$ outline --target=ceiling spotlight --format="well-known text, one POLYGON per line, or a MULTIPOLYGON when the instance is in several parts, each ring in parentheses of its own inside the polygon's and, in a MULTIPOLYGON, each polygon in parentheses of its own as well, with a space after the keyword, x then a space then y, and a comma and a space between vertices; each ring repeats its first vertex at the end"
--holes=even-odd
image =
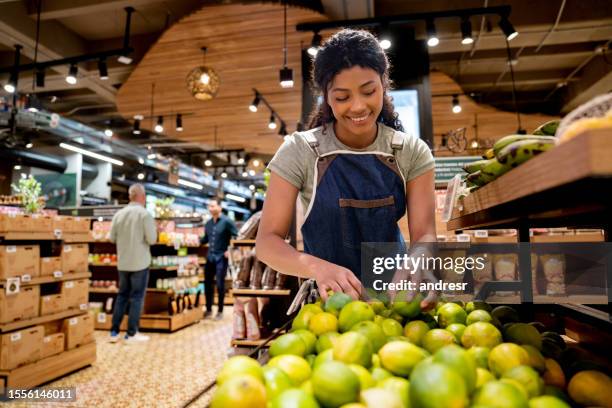
POLYGON ((29 149, 33 147, 33 143, 31 142, 29 142, 25 145, 26 149, 29 149))
POLYGON ((386 24, 381 31, 380 34, 379 44, 383 50, 387 50, 387 49, 391 48, 392 44, 391 37, 389 30, 389 28, 386 24))
POLYGON ((428 46, 433 47, 437 46, 439 44, 439 40, 437 36, 435 25, 433 20, 429 19, 426 22, 426 26, 427 36, 428 40, 427 41, 428 46))
POLYGON ((293 75, 293 70, 285 66, 280 70, 279 74, 280 80, 280 84, 282 88, 291 88, 294 86, 293 75))
POLYGON ((207 167, 211 167, 213 163, 212 162, 210 159, 206 159, 204 162, 205 166, 207 167))
POLYGON ((257 112, 258 108, 258 105, 260 101, 259 95, 256 94, 256 95, 252 103, 250 104, 249 109, 252 112, 257 112))
POLYGON ((104 131, 105 136, 107 137, 111 137, 113 136, 113 132, 110 128, 106 128, 104 131))
POLYGON ((99 78, 102 80, 107 80, 108 78, 108 70, 106 60, 105 58, 101 58, 98 62, 99 78))
POLYGON ((139 180, 143 180, 145 178, 145 174, 141 172, 139 174, 138 172, 137 179, 139 180))
POLYGON ((474 41, 472 35, 472 26, 468 16, 464 18, 462 18, 461 25, 462 39, 461 43, 464 45, 468 45, 473 43, 474 41))
POLYGON ((456 114, 460 113, 462 110, 462 108, 459 102, 459 100, 458 95, 453 95, 452 104, 452 112, 456 114))
POLYGON ((158 156, 154 153, 150 153, 147 155, 147 159, 152 160, 156 158, 158 156))
POLYGON ((248 174, 252 177, 256 175, 256 172, 253 170, 249 170, 248 174))
POLYGON ((78 66, 74 63, 70 65, 69 72, 65 79, 67 83, 73 85, 77 83, 77 78, 78 66))
POLYGON ((19 164, 15 164, 13 168, 15 170, 21 170, 22 168, 23 167, 19 164))
POLYGON ((245 171, 242 172, 242 177, 246 178, 248 175, 249 174, 245 171))
POLYGON ((133 134, 137 135, 141 134, 140 125, 140 121, 141 120, 137 119, 134 121, 133 130, 133 134))
POLYGON ((507 41, 511 41, 512 40, 518 36, 518 33, 510 22, 506 16, 503 16, 499 22, 499 25, 501 29, 506 37, 507 41))
POLYGON ((270 116, 270 120, 268 126, 269 129, 272 130, 276 129, 277 125, 275 121, 275 118, 273 114, 270 116))
POLYGON ((9 82, 4 85, 4 90, 9 93, 14 93, 16 89, 17 77, 18 76, 14 73, 13 72, 10 76, 9 82))
POLYGON ((132 63, 133 59, 130 57, 126 55, 123 55, 118 57, 117 61, 123 64, 128 65, 132 63))
POLYGON ((259 167, 261 163, 260 160, 256 159, 254 159, 252 163, 254 167, 259 167))
POLYGON ((139 164, 144 164, 145 162, 143 158, 141 157, 139 157, 138 160, 139 164))
POLYGON ((245 159, 243 157, 239 157, 237 161, 237 164, 242 165, 245 163, 245 159))
POLYGON ((223 178, 227 178, 228 176, 227 172, 223 171, 221 174, 222 179, 223 178))
POLYGON ((41 87, 45 87, 45 73, 44 69, 41 69, 37 70, 35 75, 36 79, 36 87, 43 88, 41 87))
POLYGON ((176 119, 176 131, 178 132, 182 132, 183 130, 182 118, 182 114, 177 114, 176 119))
POLYGON ((249 187, 249 188, 251 191, 255 191, 255 187, 256 189, 255 185, 251 184, 249 187))
POLYGON ((157 123, 154 128, 155 132, 160 133, 162 133, 164 129, 163 126, 163 116, 158 116, 157 123))
POLYGON ((475 149, 479 147, 479 143, 476 139, 471 142, 471 148, 475 149))
POLYGON ((382 49, 385 50, 389 49, 391 46, 392 44, 390 39, 385 38, 381 40, 380 39, 379 43, 382 49))
POLYGON ((315 32, 312 39, 311 46, 308 48, 307 53, 313 57, 315 57, 320 47, 322 42, 322 38, 320 34, 317 32, 315 32))

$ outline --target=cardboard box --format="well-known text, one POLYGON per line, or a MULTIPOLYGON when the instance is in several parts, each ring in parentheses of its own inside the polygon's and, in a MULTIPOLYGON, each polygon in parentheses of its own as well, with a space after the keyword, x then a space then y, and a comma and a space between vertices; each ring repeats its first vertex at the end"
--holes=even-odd
POLYGON ((89 250, 87 244, 64 244, 62 250, 61 259, 62 257, 62 270, 64 274, 88 272, 88 260, 89 250))
POLYGON ((6 245, 0 247, 0 279, 6 279, 12 277, 21 277, 24 282, 28 276, 31 278, 40 276, 40 249, 38 245, 6 245))
POLYGON ((41 354, 41 359, 62 353, 64 350, 65 341, 65 337, 63 333, 57 333, 45 336, 44 335, 43 340, 41 354))
POLYGON ((25 230, 29 232, 49 232, 53 231, 53 218, 48 216, 39 215, 38 213, 33 215, 25 215, 25 230))
POLYGON ((88 344, 94 340, 94 322, 93 317, 89 314, 85 314, 83 315, 63 320, 62 331, 65 336, 65 349, 68 350, 72 349, 80 345, 88 344))
POLYGON ((51 295, 41 296, 40 301, 40 316, 58 313, 67 309, 67 307, 64 302, 65 298, 62 294, 51 295))
POLYGON ((62 271, 62 261, 61 257, 41 257, 40 260, 40 277, 47 276, 53 276, 55 271, 62 271))
POLYGON ((71 220, 70 220, 67 226, 69 232, 80 233, 86 233, 90 231, 90 225, 91 223, 89 218, 75 217, 71 220))
POLYGON ((25 229, 25 224, 24 220, 25 218, 22 214, 10 213, 8 214, 0 214, 0 232, 23 232, 25 229))
POLYGON ((88 306, 89 282, 87 278, 77 280, 65 281, 62 284, 61 293, 64 299, 64 305, 66 309, 80 308, 84 305, 83 307, 85 311, 88 306))
POLYGON ((37 361, 41 359, 42 346, 43 342, 43 332, 44 330, 42 326, 36 326, 21 330, 4 334, 0 336, 0 370, 11 370, 19 366, 37 361))
POLYGON ((0 289, 0 324, 7 323, 17 320, 23 320, 37 317, 39 313, 40 290, 40 286, 34 285, 35 286, 21 287, 18 293, 8 295, 4 289, 0 289))

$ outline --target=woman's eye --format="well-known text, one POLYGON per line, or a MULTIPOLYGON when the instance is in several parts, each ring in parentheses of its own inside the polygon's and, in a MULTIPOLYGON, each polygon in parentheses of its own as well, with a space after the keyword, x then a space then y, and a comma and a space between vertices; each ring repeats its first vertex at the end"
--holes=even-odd
POLYGON ((375 92, 375 90, 373 90, 369 92, 365 92, 363 93, 367 96, 370 96, 374 94, 375 92))
POLYGON ((344 102, 348 100, 348 97, 343 97, 345 98, 336 98, 336 101, 339 102, 344 102))

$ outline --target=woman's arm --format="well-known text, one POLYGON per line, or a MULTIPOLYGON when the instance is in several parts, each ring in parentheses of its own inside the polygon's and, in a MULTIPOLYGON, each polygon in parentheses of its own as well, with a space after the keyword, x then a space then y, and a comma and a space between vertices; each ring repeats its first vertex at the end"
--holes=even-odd
POLYGON ((279 272, 290 275, 306 278, 315 278, 322 299, 327 300, 327 290, 331 289, 335 292, 344 292, 356 299, 359 297, 361 285, 359 281, 350 270, 315 257, 298 251, 283 240, 288 234, 295 212, 295 204, 298 192, 297 188, 272 171, 256 239, 256 252, 258 259, 279 272))

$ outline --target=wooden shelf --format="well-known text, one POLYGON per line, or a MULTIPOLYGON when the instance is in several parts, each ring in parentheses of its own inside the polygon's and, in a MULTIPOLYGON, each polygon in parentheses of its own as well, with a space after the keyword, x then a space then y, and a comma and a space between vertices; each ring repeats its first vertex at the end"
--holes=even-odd
MULTIPOLYGON (((176 315, 171 316, 167 313, 149 314, 142 314, 139 323, 139 328, 145 330, 156 330, 169 332, 173 332, 197 322, 201 320, 203 316, 203 307, 197 306, 199 307, 188 310, 176 315)), ((106 315, 105 321, 101 323, 97 317, 94 323, 95 329, 102 330, 110 330, 112 323, 112 315, 106 315)), ((120 325, 120 329, 123 330, 127 329, 127 317, 125 317, 120 325)))
POLYGON ((110 263, 90 263, 89 266, 98 267, 117 267, 117 263, 116 262, 112 262, 110 263))
POLYGON ((52 232, 0 232, 0 242, 9 241, 39 241, 58 240, 62 240, 59 238, 52 232))
POLYGON ((102 288, 96 288, 90 287, 89 289, 89 293, 108 294, 114 294, 118 293, 118 290, 116 289, 102 288))
POLYGON ((230 240, 230 245, 233 246, 254 246, 256 242, 256 240, 254 239, 247 239, 243 240, 230 240))
POLYGON ((256 297, 279 296, 286 296, 290 295, 291 290, 287 289, 273 290, 253 289, 240 289, 232 288, 232 295, 235 297, 256 297))
POLYGON ((530 238, 530 242, 535 243, 577 243, 600 242, 604 242, 604 235, 600 233, 590 233, 586 234, 568 234, 546 235, 535 235, 530 238))
MULTIPOLYGON (((49 283, 67 281, 72 280, 76 280, 86 278, 88 278, 92 275, 88 272, 81 273, 75 273, 62 275, 62 277, 58 278, 51 276, 36 277, 31 279, 29 282, 20 282, 20 286, 23 287, 49 283)), ((0 283, 0 288, 5 287, 7 281, 3 279, 0 283)))
POLYGON ((64 242, 69 243, 89 243, 95 241, 90 232, 83 232, 79 233, 73 232, 67 232, 63 233, 61 238, 64 242))
POLYGON ((0 395, 4 395, 6 389, 11 388, 26 389, 35 387, 92 364, 96 361, 96 343, 93 342, 70 350, 65 351, 60 354, 43 359, 36 362, 7 371, 0 371, 0 384, 4 387, 0 387, 0 395))
MULTIPOLYGON (((259 346, 266 342, 270 337, 275 336, 280 333, 280 329, 274 329, 271 335, 265 338, 257 340, 241 339, 231 339, 231 347, 243 347, 254 348, 259 346)), ((269 347, 273 340, 269 341, 264 347, 269 347)))
POLYGON ((33 326, 46 323, 51 321, 63 319, 74 316, 86 314, 88 312, 83 310, 75 309, 64 311, 57 313, 33 318, 25 320, 20 320, 8 323, 0 324, 0 332, 8 332, 31 326, 33 326))

